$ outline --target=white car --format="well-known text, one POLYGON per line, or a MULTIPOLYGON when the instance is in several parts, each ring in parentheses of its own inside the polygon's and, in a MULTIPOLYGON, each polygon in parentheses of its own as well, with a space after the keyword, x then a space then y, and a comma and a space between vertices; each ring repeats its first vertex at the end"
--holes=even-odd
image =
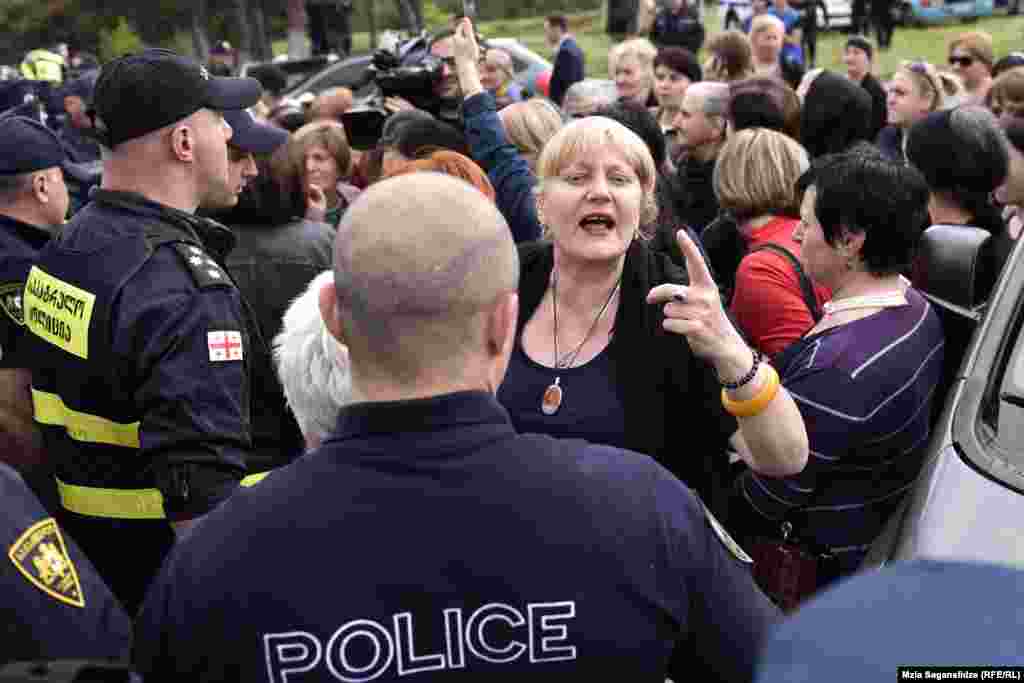
MULTIPOLYGON (((724 30, 742 30, 743 25, 752 13, 752 5, 751 0, 720 0, 720 13, 724 30)), ((852 25, 852 5, 850 0, 825 0, 825 5, 828 10, 829 21, 827 27, 831 29, 848 27, 852 25)), ((817 8, 818 19, 817 26, 822 29, 826 27, 825 15, 820 8, 817 8)))

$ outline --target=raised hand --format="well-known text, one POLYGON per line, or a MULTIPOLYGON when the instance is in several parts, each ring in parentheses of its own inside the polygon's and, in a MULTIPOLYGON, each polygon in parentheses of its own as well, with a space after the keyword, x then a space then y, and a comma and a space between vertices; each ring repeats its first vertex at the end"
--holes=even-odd
POLYGON ((311 184, 306 191, 305 195, 306 207, 306 219, 313 220, 322 221, 326 218, 327 204, 327 200, 323 189, 319 185, 311 184))
POLYGON ((476 39, 472 22, 468 17, 462 19, 459 23, 452 37, 453 51, 453 56, 457 62, 468 62, 476 65, 480 58, 480 49, 476 39))
POLYGON ((730 321, 723 307, 718 289, 701 253, 685 230, 678 230, 677 242, 684 257, 690 281, 689 285, 665 284, 652 288, 647 297, 647 303, 664 303, 664 316, 663 327, 668 331, 685 336, 694 354, 713 364, 721 376, 728 377, 738 368, 740 377, 750 368, 752 353, 730 321))

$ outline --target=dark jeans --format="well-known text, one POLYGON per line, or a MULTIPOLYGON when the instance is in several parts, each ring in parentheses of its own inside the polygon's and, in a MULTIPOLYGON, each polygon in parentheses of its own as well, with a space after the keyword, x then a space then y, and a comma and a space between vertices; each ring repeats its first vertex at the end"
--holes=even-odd
POLYGON ((881 49, 888 49, 891 45, 892 37, 894 29, 891 8, 891 3, 887 0, 872 0, 872 18, 877 34, 878 47, 881 49))

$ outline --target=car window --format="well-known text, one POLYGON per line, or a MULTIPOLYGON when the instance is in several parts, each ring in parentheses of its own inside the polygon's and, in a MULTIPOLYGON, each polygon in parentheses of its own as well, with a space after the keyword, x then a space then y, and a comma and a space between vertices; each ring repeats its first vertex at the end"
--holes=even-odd
POLYGON ((1019 453, 1024 465, 1024 335, 1020 335, 1021 321, 1018 317, 1004 348, 1008 355, 1002 366, 1002 373, 993 384, 993 390, 988 398, 988 409, 984 414, 984 418, 989 427, 993 429, 998 445, 1010 451, 1019 453))

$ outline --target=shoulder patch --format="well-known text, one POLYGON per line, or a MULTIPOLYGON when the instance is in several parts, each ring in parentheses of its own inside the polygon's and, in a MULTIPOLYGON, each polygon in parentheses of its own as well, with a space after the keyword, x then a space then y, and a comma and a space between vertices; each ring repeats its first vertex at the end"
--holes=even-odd
POLYGON ((52 518, 47 518, 33 525, 22 534, 10 548, 8 556, 23 576, 34 586, 50 597, 69 605, 81 608, 85 607, 85 599, 76 569, 71 559, 56 521, 52 518))
POLYGON ((0 306, 11 320, 20 326, 24 326, 24 320, 23 301, 22 297, 24 286, 24 282, 12 282, 0 284, 0 306))
POLYGON ((703 502, 701 502, 706 518, 711 528, 718 538, 733 557, 742 562, 749 564, 753 564, 753 560, 730 535, 714 516, 703 502))
POLYGON ((174 242, 172 246, 182 259, 186 267, 190 272, 199 288, 203 288, 215 286, 234 286, 232 280, 219 264, 202 249, 195 245, 182 242, 174 242))

